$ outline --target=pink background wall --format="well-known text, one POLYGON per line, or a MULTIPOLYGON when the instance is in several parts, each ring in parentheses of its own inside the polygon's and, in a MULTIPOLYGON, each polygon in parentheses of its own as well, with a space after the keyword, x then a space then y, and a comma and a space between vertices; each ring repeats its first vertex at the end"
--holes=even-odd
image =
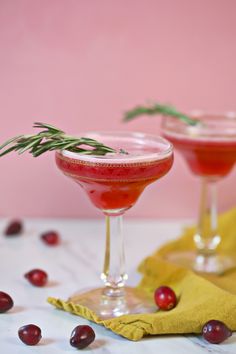
MULTIPOLYGON (((93 129, 123 129, 159 133, 158 118, 142 118, 125 126, 121 122, 122 112, 138 103, 154 100, 170 102, 183 111, 198 108, 219 111, 236 109, 235 87, 236 83, 236 0, 230 0, 32 0, 0 0, 0 141, 22 132, 30 132, 33 121, 43 121, 52 123, 71 133, 93 129)), ((1 205, 0 216, 57 216, 90 217, 101 215, 93 207, 79 188, 56 170, 52 153, 37 159, 25 154, 22 158, 12 154, 0 160, 1 177, 0 184, 1 205)), ((198 203, 199 181, 191 175, 180 156, 176 153, 175 165, 167 177, 147 189, 136 206, 129 212, 129 216, 144 217, 187 217, 195 215, 198 203)), ((236 203, 235 171, 220 184, 220 205, 224 210, 236 203)))

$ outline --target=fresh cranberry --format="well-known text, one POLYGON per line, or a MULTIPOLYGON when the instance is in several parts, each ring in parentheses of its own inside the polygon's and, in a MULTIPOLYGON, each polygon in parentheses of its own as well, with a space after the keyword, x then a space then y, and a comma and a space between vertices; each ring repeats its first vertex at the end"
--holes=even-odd
POLYGON ((70 339, 70 345, 78 349, 82 349, 86 347, 94 341, 95 337, 95 333, 93 329, 89 326, 87 325, 79 325, 73 329, 70 339))
POLYGON ((7 293, 0 291, 0 313, 2 313, 6 312, 12 308, 14 304, 13 300, 12 299, 7 293))
POLYGON ((41 240, 46 244, 52 246, 58 245, 60 241, 60 237, 58 233, 55 231, 48 231, 50 232, 46 232, 41 235, 41 240))
POLYGON ((218 344, 222 342, 232 335, 232 331, 222 322, 217 320, 210 320, 203 326, 202 331, 202 335, 204 338, 206 340, 211 343, 216 344, 218 344))
POLYGON ((34 345, 38 344, 38 343, 42 337, 41 334, 41 329, 37 326, 33 324, 27 324, 29 325, 25 325, 19 328, 18 333, 18 335, 22 342, 26 344, 27 345, 34 345))
POLYGON ((23 225, 21 221, 19 220, 12 220, 7 226, 5 230, 5 235, 7 236, 11 236, 18 235, 22 232, 23 228, 23 225))
POLYGON ((47 283, 48 277, 48 276, 46 272, 40 269, 33 269, 25 274, 24 276, 29 282, 35 286, 42 287, 47 283))
POLYGON ((170 287, 166 286, 161 286, 155 290, 154 297, 155 302, 160 309, 165 310, 169 310, 175 307, 177 302, 177 300, 176 296, 174 292, 170 287))

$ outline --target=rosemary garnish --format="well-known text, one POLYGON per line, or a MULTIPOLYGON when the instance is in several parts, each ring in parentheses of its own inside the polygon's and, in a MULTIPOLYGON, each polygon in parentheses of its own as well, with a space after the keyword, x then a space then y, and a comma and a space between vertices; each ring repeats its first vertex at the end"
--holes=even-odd
POLYGON ((112 148, 105 145, 93 139, 85 137, 78 138, 73 136, 67 135, 61 130, 51 125, 38 122, 36 122, 33 127, 43 129, 38 134, 32 135, 20 135, 10 139, 4 143, 0 147, 0 157, 9 153, 12 151, 16 151, 20 154, 25 153, 23 152, 28 151, 35 157, 39 156, 47 151, 58 150, 68 150, 76 153, 90 155, 104 155, 108 153, 115 153, 116 151, 112 148))
POLYGON ((168 105, 154 104, 153 105, 143 106, 137 106, 134 108, 126 112, 125 113, 124 117, 124 121, 129 121, 139 116, 144 115, 157 115, 159 114, 165 116, 170 116, 175 117, 181 120, 185 123, 189 125, 196 125, 199 121, 196 119, 194 119, 183 113, 178 111, 173 107, 168 105))

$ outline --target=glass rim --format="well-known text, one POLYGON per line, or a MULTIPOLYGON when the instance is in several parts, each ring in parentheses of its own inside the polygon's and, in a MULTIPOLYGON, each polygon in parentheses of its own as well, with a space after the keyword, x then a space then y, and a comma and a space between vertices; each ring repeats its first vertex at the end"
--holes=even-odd
POLYGON ((159 143, 158 142, 166 146, 162 151, 146 153, 142 155, 136 156, 131 156, 123 154, 121 158, 114 158, 110 152, 105 155, 86 155, 74 152, 64 149, 55 151, 65 157, 72 158, 78 160, 89 161, 99 163, 115 163, 113 164, 140 162, 148 160, 159 160, 169 157, 173 152, 173 145, 170 141, 159 135, 150 134, 141 132, 117 131, 87 131, 78 134, 78 136, 83 137, 90 137, 99 141, 99 139, 92 136, 93 135, 98 135, 109 137, 115 136, 118 137, 124 137, 136 139, 145 139, 146 141, 150 140, 154 142, 159 143))
POLYGON ((207 118, 212 119, 227 119, 232 120, 236 119, 236 110, 222 111, 212 111, 197 109, 193 109, 195 110, 190 110, 188 113, 191 117, 196 118, 200 117, 204 118, 204 116, 207 120, 207 118))
POLYGON ((174 137, 184 138, 192 140, 225 141, 232 142, 230 141, 236 142, 236 112, 230 111, 223 113, 213 113, 205 111, 193 111, 188 115, 194 119, 196 119, 200 122, 194 125, 190 125, 175 117, 171 116, 166 116, 162 118, 161 130, 164 136, 171 141, 171 138, 174 137))

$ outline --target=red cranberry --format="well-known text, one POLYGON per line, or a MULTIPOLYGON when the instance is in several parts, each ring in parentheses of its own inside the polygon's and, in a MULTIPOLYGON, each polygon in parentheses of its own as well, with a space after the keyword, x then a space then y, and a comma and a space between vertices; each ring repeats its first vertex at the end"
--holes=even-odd
POLYGON ((2 313, 6 312, 12 308, 14 304, 13 300, 12 299, 7 293, 0 291, 0 313, 2 313))
POLYGON ((177 302, 177 300, 176 296, 174 292, 170 287, 166 286, 161 286, 155 290, 154 297, 155 302, 160 309, 165 310, 169 310, 175 307, 177 302))
POLYGON ((210 320, 203 326, 202 331, 202 335, 204 338, 206 340, 211 343, 216 344, 218 344, 222 342, 232 335, 232 331, 222 322, 217 320, 210 320))
POLYGON ((35 286, 42 287, 47 283, 48 277, 47 273, 44 271, 40 269, 33 269, 25 274, 24 276, 31 284, 35 286))
POLYGON ((12 220, 7 226, 5 230, 5 235, 7 236, 11 236, 18 235, 22 232, 23 228, 23 225, 21 221, 19 220, 12 220))
POLYGON ((52 246, 58 245, 60 241, 60 237, 58 233, 55 231, 48 231, 50 232, 46 232, 41 235, 41 240, 46 244, 52 246))
POLYGON ((27 345, 34 345, 38 344, 38 343, 42 337, 41 334, 41 329, 37 326, 33 324, 27 324, 29 325, 25 325, 19 328, 18 333, 18 335, 22 342, 26 344, 27 345))
POLYGON ((95 333, 91 327, 87 325, 79 325, 73 329, 70 339, 70 345, 78 349, 82 349, 86 347, 94 341, 95 337, 95 333))

